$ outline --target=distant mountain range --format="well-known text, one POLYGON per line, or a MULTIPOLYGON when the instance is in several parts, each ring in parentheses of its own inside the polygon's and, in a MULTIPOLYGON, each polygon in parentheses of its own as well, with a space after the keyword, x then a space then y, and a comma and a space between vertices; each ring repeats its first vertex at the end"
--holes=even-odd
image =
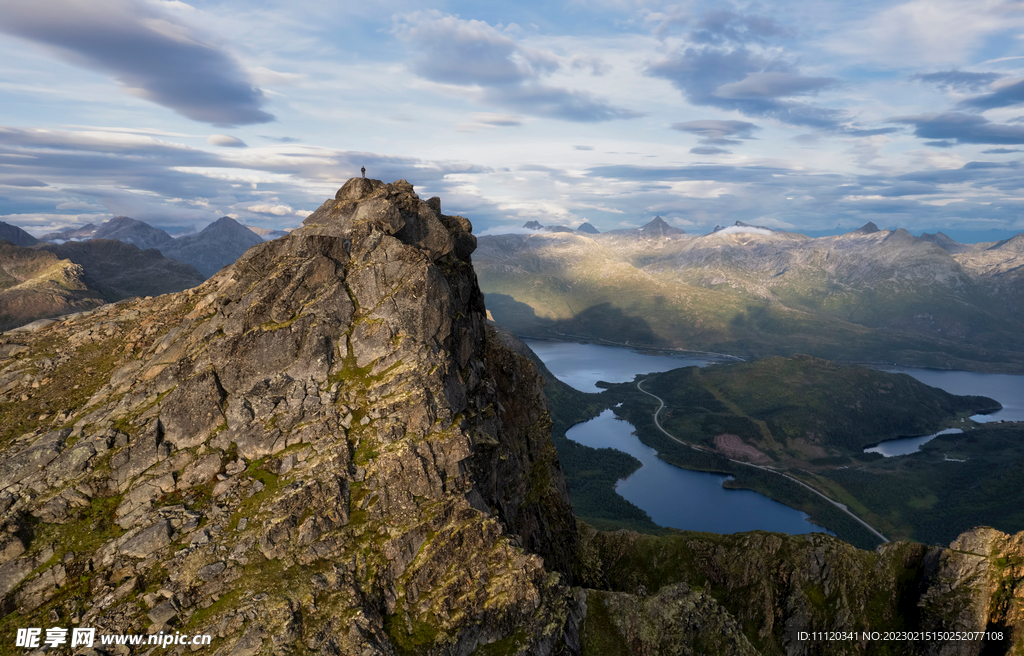
POLYGON ((42 242, 18 227, 0 222, 0 239, 8 241, 0 252, 0 330, 6 330, 39 319, 71 313, 133 296, 154 296, 194 287, 227 265, 231 264, 248 249, 283 232, 248 228, 228 217, 223 217, 196 234, 175 238, 163 230, 129 217, 119 216, 97 226, 92 224, 43 236, 42 242))
POLYGON ((118 216, 98 226, 88 224, 80 228, 47 234, 42 237, 42 241, 58 243, 91 239, 114 239, 127 244, 132 244, 142 249, 156 248, 167 257, 192 265, 207 278, 225 266, 232 263, 249 248, 268 239, 287 234, 283 231, 247 227, 228 217, 222 217, 205 228, 200 233, 175 238, 163 230, 129 217, 118 216))
POLYGON ((844 235, 817 238, 740 223, 702 236, 688 235, 657 219, 640 228, 596 234, 545 232, 480 237, 474 263, 494 319, 520 335, 585 338, 621 343, 722 352, 745 357, 802 353, 833 359, 1024 373, 1024 238, 1024 233, 1004 241, 970 245, 958 243, 942 233, 915 238, 905 230, 880 230, 872 223, 844 235))
POLYGON ((545 226, 536 221, 529 221, 524 224, 524 228, 537 231, 552 232, 566 232, 570 233, 579 232, 590 234, 599 234, 598 229, 588 222, 585 222, 575 229, 560 225, 552 226, 545 226))

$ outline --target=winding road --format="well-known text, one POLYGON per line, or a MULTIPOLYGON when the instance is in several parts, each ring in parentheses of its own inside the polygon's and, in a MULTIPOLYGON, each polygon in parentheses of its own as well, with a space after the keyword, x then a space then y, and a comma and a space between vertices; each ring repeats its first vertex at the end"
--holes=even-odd
MULTIPOLYGON (((731 462, 757 468, 786 478, 800 485, 821 497, 847 514, 884 542, 890 542, 887 538, 874 528, 850 511, 847 506, 834 500, 817 490, 792 476, 771 468, 743 461, 726 458, 731 462)), ((699 451, 706 451, 697 446, 679 439, 663 428, 659 421, 658 417, 665 404, 660 397, 643 389, 640 384, 644 381, 638 381, 636 385, 640 391, 654 398, 659 402, 659 407, 653 414, 654 422, 658 429, 668 437, 678 443, 699 451)))

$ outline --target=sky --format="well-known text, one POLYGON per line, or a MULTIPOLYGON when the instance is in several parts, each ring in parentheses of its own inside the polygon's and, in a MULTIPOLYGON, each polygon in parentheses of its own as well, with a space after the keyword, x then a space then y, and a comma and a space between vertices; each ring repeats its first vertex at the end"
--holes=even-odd
POLYGON ((904 3, 839 1, 750 3, 572 0, 562 3, 379 0, 373 3, 308 1, 0 0, 0 161, 0 219, 37 235, 124 215, 166 228, 206 225, 224 215, 257 227, 292 229, 365 165, 368 178, 411 181, 422 198, 441 196, 443 212, 468 216, 477 235, 513 231, 527 221, 575 227, 587 221, 602 231, 639 226, 657 216, 693 234, 740 222, 809 234, 845 232, 872 221, 880 227, 944 233, 964 241, 996 240, 1024 230, 1024 2, 919 0, 904 3))

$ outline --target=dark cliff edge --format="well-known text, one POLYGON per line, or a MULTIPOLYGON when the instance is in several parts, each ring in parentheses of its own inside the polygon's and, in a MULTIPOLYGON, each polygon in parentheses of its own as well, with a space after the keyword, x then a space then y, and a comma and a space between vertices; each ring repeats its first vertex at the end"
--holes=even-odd
MULTIPOLYGON (((1024 538, 976 528, 948 549, 898 542, 867 553, 828 536, 601 533, 575 521, 554 447, 541 376, 510 337, 489 328, 471 260, 476 241, 467 218, 442 214, 439 199, 420 200, 408 183, 353 179, 287 237, 257 245, 202 285, 180 293, 108 305, 26 333, 0 335, 0 637, 8 653, 18 627, 88 627, 101 634, 211 633, 214 643, 196 653, 238 656, 261 654, 387 655, 610 654, 993 654, 1023 648, 1024 538), (799 639, 800 631, 1002 630, 1007 639, 908 643, 864 640, 841 643, 799 639)), ((124 646, 80 653, 144 654, 152 648, 124 646)), ((187 646, 173 646, 156 653, 193 654, 187 646)))

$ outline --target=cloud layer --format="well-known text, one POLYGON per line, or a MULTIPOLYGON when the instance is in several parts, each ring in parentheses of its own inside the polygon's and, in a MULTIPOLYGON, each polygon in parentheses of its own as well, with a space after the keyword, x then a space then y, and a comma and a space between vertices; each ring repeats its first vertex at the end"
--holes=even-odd
MULTIPOLYGON (((563 63, 551 52, 523 46, 485 21, 463 19, 431 11, 410 14, 397 21, 393 32, 415 52, 410 66, 417 75, 434 82, 479 90, 479 99, 484 103, 532 115, 577 122, 598 122, 641 117, 642 113, 613 105, 587 92, 546 84, 541 80, 563 67, 563 63)), ((582 66, 578 58, 569 62, 571 67, 589 68, 600 73, 602 69, 600 62, 586 61, 582 66)))
POLYGON ((42 45, 57 52, 69 62, 109 74, 128 92, 168 108, 193 120, 220 126, 242 125, 271 122, 275 117, 261 109, 265 99, 263 93, 253 85, 236 60, 221 49, 204 42, 195 31, 146 5, 125 0, 49 0, 43 3, 0 3, 0 30, 42 45))

